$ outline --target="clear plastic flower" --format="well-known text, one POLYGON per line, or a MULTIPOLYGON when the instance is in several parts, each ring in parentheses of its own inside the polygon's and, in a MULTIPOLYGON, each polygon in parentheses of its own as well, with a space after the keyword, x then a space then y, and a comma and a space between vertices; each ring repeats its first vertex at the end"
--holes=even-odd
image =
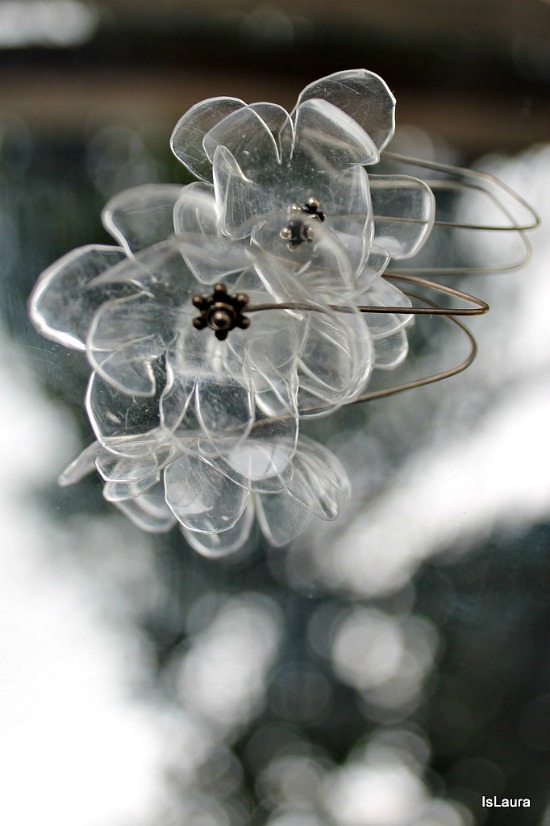
MULTIPOLYGON (((280 238, 271 238, 267 250, 274 252, 282 239, 294 250, 308 242, 308 234, 315 233, 320 222, 329 226, 347 250, 357 276, 365 269, 379 273, 384 269, 383 257, 406 258, 416 254, 428 236, 434 220, 435 201, 426 183, 405 175, 368 176, 363 167, 377 163, 394 130, 395 99, 384 81, 378 75, 363 69, 336 72, 309 85, 302 92, 291 115, 275 103, 248 104, 232 97, 211 98, 194 105, 179 121, 170 140, 174 154, 215 194, 217 209, 216 221, 220 233, 237 240, 253 235, 255 227, 274 212, 287 213, 279 228, 280 238)), ((187 227, 198 221, 192 208, 188 214, 182 210, 180 222, 187 227)))
MULTIPOLYGON (((92 369, 86 396, 86 409, 97 440, 67 470, 59 481, 68 485, 96 467, 105 482, 104 495, 146 531, 164 531, 178 523, 190 543, 202 553, 219 556, 246 543, 256 512, 261 529, 273 545, 285 544, 301 532, 312 514, 333 519, 348 483, 335 457, 319 445, 298 435, 300 418, 329 415, 343 405, 373 397, 364 391, 374 368, 393 369, 408 356, 407 326, 416 312, 456 315, 484 313, 488 305, 475 297, 414 275, 416 266, 386 273, 390 260, 416 256, 434 226, 435 200, 429 185, 405 174, 368 175, 364 167, 375 165, 393 134, 395 99, 381 77, 361 69, 335 73, 305 87, 292 114, 272 103, 247 104, 235 98, 215 98, 198 103, 181 118, 172 136, 173 153, 201 180, 188 186, 154 185, 123 191, 109 202, 101 217, 119 246, 91 245, 70 252, 42 274, 30 298, 30 316, 37 329, 51 340, 85 352, 92 369), (474 305, 452 310, 418 294, 420 309, 393 282, 397 278, 474 305)), ((438 221, 437 229, 502 230, 518 234, 528 255, 524 234, 538 219, 514 193, 476 173, 448 167, 457 184, 431 182, 441 192, 484 192, 506 217, 504 226, 438 221), (527 222, 517 224, 508 208, 508 199, 531 214, 527 222)), ((456 322, 471 342, 470 356, 455 368, 378 391, 374 395, 395 392, 457 374, 472 362, 476 345, 468 331, 456 322)), ((439 173, 443 167, 386 152, 386 158, 408 168, 422 165, 439 173)), ((432 275, 471 270, 453 266, 431 268, 432 275)))
MULTIPOLYGON (((104 210, 103 221, 121 247, 87 246, 69 253, 42 274, 30 299, 31 316, 38 329, 51 339, 85 352, 93 369, 85 403, 96 437, 106 448, 127 456, 136 456, 176 432, 180 448, 208 455, 219 453, 244 439, 260 415, 325 415, 358 396, 366 384, 377 356, 369 326, 356 307, 350 284, 350 263, 338 240, 322 229, 309 248, 309 257, 274 256, 255 246, 246 247, 204 230, 199 234, 175 234, 179 206, 188 188, 158 185, 134 188, 115 197, 104 210), (272 307, 241 318, 225 339, 225 331, 196 328, 209 325, 208 314, 197 310, 197 290, 209 290, 214 279, 223 278, 231 290, 221 305, 245 294, 251 305, 272 307), (282 310, 272 305, 288 302, 296 309, 282 310), (208 267, 209 279, 198 280, 208 267)), ((226 311, 239 315, 239 308, 228 306, 226 311)))
POLYGON ((276 422, 265 420, 238 447, 212 459, 184 453, 169 453, 169 446, 151 451, 146 457, 132 458, 116 456, 95 441, 66 470, 59 479, 62 485, 74 484, 95 468, 105 480, 103 495, 139 527, 150 532, 165 532, 177 524, 191 546, 206 556, 222 556, 242 548, 250 535, 256 515, 261 531, 270 543, 276 546, 284 546, 305 530, 314 514, 324 520, 337 518, 341 500, 349 495, 349 482, 341 465, 331 452, 313 440, 305 437, 297 438, 297 430, 289 418, 276 422))
MULTIPOLYGON (((331 398, 343 404, 351 400, 365 384, 373 367, 389 368, 400 364, 407 355, 408 345, 405 327, 411 319, 404 311, 412 303, 399 289, 380 277, 389 262, 388 254, 373 246, 369 261, 358 276, 354 272, 352 263, 338 236, 324 225, 318 225, 310 242, 292 250, 281 241, 279 229, 286 217, 283 213, 273 212, 255 227, 251 239, 255 263, 255 275, 260 275, 261 285, 240 278, 236 285, 247 294, 253 293, 257 302, 265 301, 262 289, 278 304, 292 303, 312 307, 302 318, 305 333, 305 346, 299 360, 299 409, 302 414, 314 403, 306 400, 312 382, 319 383, 317 407, 323 404, 325 413, 333 409, 322 387, 326 381, 332 389, 331 398), (361 317, 355 305, 403 308, 402 314, 372 314, 361 317), (355 390, 347 379, 352 365, 356 373, 355 390), (336 307, 340 313, 339 319, 333 311, 336 307), (333 379, 325 375, 331 369, 333 379)), ((198 279, 210 283, 213 277, 212 262, 222 256, 227 240, 219 231, 219 210, 212 189, 200 182, 184 188, 174 210, 174 219, 177 231, 181 236, 194 238, 198 249, 209 251, 208 257, 199 257, 188 253, 185 258, 198 279)))

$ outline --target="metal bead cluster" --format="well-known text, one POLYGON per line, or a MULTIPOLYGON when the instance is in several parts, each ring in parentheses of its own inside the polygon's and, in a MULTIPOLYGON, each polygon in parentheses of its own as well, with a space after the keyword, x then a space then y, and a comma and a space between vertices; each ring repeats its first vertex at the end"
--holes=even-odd
POLYGON ((250 319, 242 314, 249 302, 247 295, 241 293, 234 295, 228 294, 226 286, 220 283, 215 285, 212 294, 207 296, 195 295, 192 300, 193 305, 199 310, 200 315, 193 319, 193 325, 198 331, 208 327, 213 330, 217 339, 221 341, 225 340, 229 332, 235 328, 246 329, 250 324, 250 319))
POLYGON ((321 209, 320 201, 314 197, 310 197, 303 205, 297 204, 293 204, 288 208, 289 218, 288 224, 280 230, 280 237, 287 242, 288 249, 294 250, 304 242, 310 243, 315 238, 315 231, 311 224, 311 219, 322 222, 326 220, 326 215, 321 209))

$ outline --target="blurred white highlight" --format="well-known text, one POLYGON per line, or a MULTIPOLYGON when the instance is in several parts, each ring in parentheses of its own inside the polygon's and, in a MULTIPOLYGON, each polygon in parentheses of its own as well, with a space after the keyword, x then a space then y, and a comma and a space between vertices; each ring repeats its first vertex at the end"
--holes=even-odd
MULTIPOLYGON (((132 628, 123 624, 116 634, 99 616, 100 604, 71 567, 58 564, 56 557, 71 541, 81 555, 92 552, 97 533, 79 530, 78 537, 67 526, 48 521, 31 498, 78 447, 70 420, 40 396, 23 367, 2 341, 0 348, 1 415, 0 448, 3 459, 3 489, 0 503, 3 544, 0 560, 0 772, 2 791, 0 798, 0 822, 17 826, 55 822, 57 826, 92 826, 130 822, 138 824, 156 812, 164 789, 163 768, 170 740, 161 720, 155 719, 146 706, 128 698, 131 683, 144 679, 149 661, 132 628)), ((104 532, 102 542, 109 542, 109 531, 104 532)))
POLYGON ((355 608, 348 612, 344 612, 335 624, 331 653, 335 672, 341 680, 357 689, 367 701, 380 709, 402 710, 407 713, 411 712, 422 696, 423 682, 432 669, 438 642, 437 632, 429 621, 413 616, 396 617, 375 609, 355 608))
POLYGON ((91 38, 97 29, 99 18, 96 8, 77 0, 1 0, 0 5, 0 48, 21 48, 34 46, 67 47, 80 45, 91 38))
POLYGON ((190 652, 182 658, 177 679, 180 699, 189 712, 208 722, 219 735, 226 737, 235 732, 258 713, 264 702, 268 672, 274 660, 279 645, 281 620, 276 604, 270 599, 253 594, 247 594, 228 600, 220 607, 210 623, 195 636, 190 652))

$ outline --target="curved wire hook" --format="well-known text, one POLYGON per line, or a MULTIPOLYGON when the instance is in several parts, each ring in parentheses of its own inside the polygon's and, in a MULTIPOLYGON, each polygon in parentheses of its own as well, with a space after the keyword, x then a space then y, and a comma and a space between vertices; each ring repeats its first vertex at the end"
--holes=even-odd
MULTIPOLYGON (((409 166, 414 166, 465 178, 484 182, 496 189, 500 189, 504 192, 514 201, 524 208, 531 218, 530 222, 519 224, 508 214, 508 218, 511 222, 510 226, 467 224, 440 222, 439 225, 467 229, 517 231, 523 232, 537 228, 541 222, 540 217, 530 204, 505 183, 490 173, 418 158, 385 150, 380 154, 384 157, 409 166)), ((496 197, 487 188, 469 183, 461 186, 484 192, 498 205, 502 206, 496 197)), ((437 181, 426 181, 431 188, 444 185, 449 186, 452 182, 437 181)), ((502 211, 507 212, 506 207, 502 211)))
MULTIPOLYGON (((416 276, 409 274, 392 272, 383 275, 390 281, 402 281, 424 287, 433 291, 471 303, 475 307, 467 307, 453 308, 443 307, 426 299, 418 299, 426 302, 430 306, 418 307, 386 306, 368 305, 357 305, 356 309, 365 314, 424 315, 466 316, 482 315, 488 312, 490 306, 484 300, 463 291, 416 276)), ((288 310, 318 312, 324 312, 323 308, 299 302, 291 302, 277 303, 273 302, 246 306, 245 313, 251 313, 272 310, 288 310)), ((326 309, 338 312, 352 312, 354 307, 328 304, 326 309)), ((417 298, 416 294, 406 293, 412 297, 417 298)))
MULTIPOLYGON (((388 387, 366 393, 351 401, 346 403, 343 407, 359 404, 384 398, 444 380, 464 372, 473 362, 478 352, 477 343, 473 333, 457 318, 447 313, 438 313, 434 311, 444 309, 428 299, 415 293, 410 293, 411 297, 427 305, 425 309, 426 313, 436 315, 442 315, 444 319, 459 329, 467 338, 470 348, 466 358, 459 363, 451 367, 432 374, 388 387)), ((285 421, 291 418, 291 413, 271 419, 266 419, 255 423, 252 430, 259 428, 274 421, 285 421)), ((312 407, 303 409, 300 414, 312 414, 323 412, 324 407, 312 407)))

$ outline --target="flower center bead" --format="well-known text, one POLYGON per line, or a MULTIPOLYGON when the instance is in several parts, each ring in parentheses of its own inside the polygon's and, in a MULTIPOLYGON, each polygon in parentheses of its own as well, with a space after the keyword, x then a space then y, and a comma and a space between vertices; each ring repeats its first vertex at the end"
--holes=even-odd
POLYGON ((315 231, 312 225, 312 221, 325 221, 326 215, 321 209, 319 200, 311 196, 303 205, 297 204, 293 204, 288 208, 289 220, 287 225, 281 229, 280 236, 283 240, 288 241, 287 245, 290 250, 294 250, 304 242, 311 242, 315 236, 315 231))
POLYGON ((245 329, 250 325, 250 320, 242 314, 248 303, 248 297, 244 294, 229 295, 224 284, 216 284, 212 294, 208 296, 195 295, 191 301, 201 314, 193 319, 193 325, 196 329, 201 330, 208 327, 214 331, 216 338, 224 341, 229 332, 236 327, 245 329))

